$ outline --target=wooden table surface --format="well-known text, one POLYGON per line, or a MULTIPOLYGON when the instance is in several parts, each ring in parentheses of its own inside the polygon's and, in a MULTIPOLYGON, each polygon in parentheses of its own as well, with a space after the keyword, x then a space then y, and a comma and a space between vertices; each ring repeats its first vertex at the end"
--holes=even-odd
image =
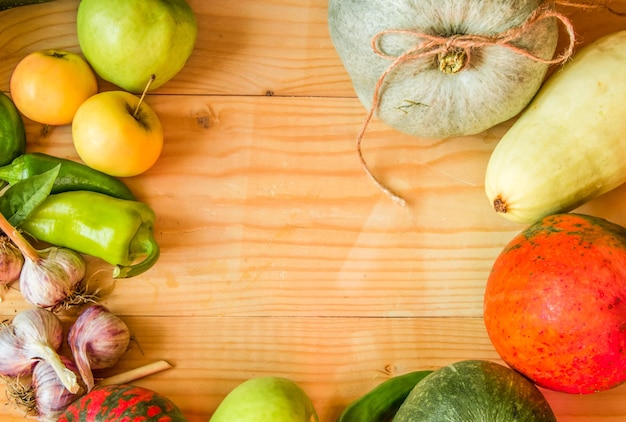
MULTIPOLYGON (((509 222, 492 212, 483 190, 484 171, 492 149, 512 122, 506 122, 480 135, 442 141, 426 141, 397 133, 375 119, 369 127, 362 148, 375 173, 410 201, 408 209, 394 204, 369 181, 357 159, 354 140, 367 111, 359 103, 328 36, 326 0, 190 0, 200 25, 196 48, 186 67, 171 81, 146 98, 160 116, 165 130, 165 147, 159 162, 144 175, 125 180, 131 188, 157 212, 156 235, 163 253, 155 268, 135 279, 119 280, 102 302, 127 322, 136 341, 111 374, 164 358, 175 367, 135 382, 170 397, 192 422, 207 421, 225 395, 246 378, 268 375, 287 376, 301 385, 312 398, 322 422, 334 421, 347 404, 391 376, 421 369, 433 369, 463 359, 500 360, 488 338, 482 322, 483 291, 490 268, 501 248, 524 227, 509 222)), ((0 12, 0 90, 8 93, 11 71, 20 59, 36 49, 55 48, 80 52, 74 27, 78 0, 60 0, 0 12)), ((579 396, 544 391, 560 422, 614 422, 626 420, 626 385, 606 392, 579 396)), ((563 9, 577 27, 578 48, 606 34, 626 28, 626 20, 601 9, 586 11, 563 9)), ((68 126, 49 128, 26 120, 28 149, 76 159, 68 126)), ((626 226, 626 190, 624 186, 583 206, 581 210, 626 226)), ((2 320, 28 308, 14 285, 0 303, 2 320)), ((1 421, 24 421, 22 411, 9 404, 0 407, 1 421)), ((100 81, 101 91, 116 88, 100 81)), ((626 8, 624 0, 611 3, 626 8)), ((98 275, 106 283, 107 273, 98 275)))

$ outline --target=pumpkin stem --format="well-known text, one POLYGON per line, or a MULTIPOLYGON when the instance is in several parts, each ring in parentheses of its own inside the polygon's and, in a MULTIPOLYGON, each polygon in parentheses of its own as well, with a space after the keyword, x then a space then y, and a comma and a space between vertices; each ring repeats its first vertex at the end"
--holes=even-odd
POLYGON ((437 61, 439 66, 439 70, 444 73, 449 74, 453 74, 458 72, 464 69, 468 64, 469 60, 469 56, 466 49, 457 47, 448 49, 439 53, 437 57, 437 61))

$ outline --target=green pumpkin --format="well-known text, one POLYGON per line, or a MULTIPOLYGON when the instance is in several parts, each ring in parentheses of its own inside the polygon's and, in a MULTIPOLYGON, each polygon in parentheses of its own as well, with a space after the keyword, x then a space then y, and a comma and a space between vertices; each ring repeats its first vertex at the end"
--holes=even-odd
POLYGON ((557 45, 558 33, 557 19, 548 16, 529 25, 529 18, 540 6, 545 7, 543 0, 399 0, 391 2, 387 0, 328 0, 328 22, 331 38, 337 52, 352 81, 357 96, 366 109, 371 109, 376 88, 380 83, 379 102, 375 108, 375 115, 388 125, 402 132, 422 137, 438 139, 479 133, 518 114, 529 102, 541 86, 549 65, 514 50, 511 46, 518 47, 542 59, 552 59, 557 45), (522 33, 507 45, 491 43, 476 46, 463 51, 453 47, 445 54, 423 54, 428 48, 418 49, 391 69, 393 61, 428 40, 429 36, 450 38, 458 36, 495 37, 518 27, 522 33), (378 51, 373 50, 372 42, 377 35, 381 37, 374 43, 378 51), (382 81, 381 78, 387 70, 391 70, 382 81), (407 31, 402 33, 388 31, 407 31))
POLYGON ((481 360, 465 360, 440 368, 426 377, 415 386, 394 417, 393 422, 556 422, 556 418, 544 396, 534 384, 520 374, 507 367, 493 362, 481 360))

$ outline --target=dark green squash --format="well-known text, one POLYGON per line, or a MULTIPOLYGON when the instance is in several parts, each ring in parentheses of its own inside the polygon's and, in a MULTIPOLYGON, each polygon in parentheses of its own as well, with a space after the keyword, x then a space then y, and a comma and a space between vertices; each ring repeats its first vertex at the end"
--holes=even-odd
POLYGON ((520 374, 505 366, 485 360, 466 360, 449 365, 434 371, 415 386, 394 417, 393 422, 441 422, 445 421, 472 422, 556 422, 556 418, 547 401, 539 389, 531 382, 520 374))

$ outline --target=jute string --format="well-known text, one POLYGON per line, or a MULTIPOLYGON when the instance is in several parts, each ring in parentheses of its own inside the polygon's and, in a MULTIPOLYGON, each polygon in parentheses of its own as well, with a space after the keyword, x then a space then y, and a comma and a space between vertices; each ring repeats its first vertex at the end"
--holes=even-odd
MULTIPOLYGON (((384 58, 392 60, 391 64, 386 68, 377 81, 368 113, 357 136, 357 150, 360 163, 366 173, 379 188, 394 201, 402 206, 407 206, 406 200, 394 192, 378 179, 369 168, 363 156, 361 146, 364 135, 380 103, 380 95, 381 89, 388 75, 401 64, 414 60, 432 58, 451 52, 460 51, 466 55, 464 68, 470 65, 472 50, 488 46, 501 46, 537 62, 548 64, 562 64, 572 57, 576 40, 576 36, 573 25, 565 15, 556 11, 544 3, 540 6, 520 25, 493 36, 473 35, 466 35, 438 36, 415 30, 385 30, 378 33, 371 39, 371 46, 374 53, 384 58), (546 59, 537 56, 523 48, 516 46, 512 42, 518 39, 538 23, 550 18, 554 18, 563 25, 570 41, 562 53, 551 59, 546 59), (420 41, 398 56, 388 55, 379 48, 381 38, 392 34, 403 34, 413 36, 420 41)), ((584 4, 563 0, 557 0, 551 3, 584 9, 603 7, 614 13, 618 14, 605 5, 596 5, 584 4)))

